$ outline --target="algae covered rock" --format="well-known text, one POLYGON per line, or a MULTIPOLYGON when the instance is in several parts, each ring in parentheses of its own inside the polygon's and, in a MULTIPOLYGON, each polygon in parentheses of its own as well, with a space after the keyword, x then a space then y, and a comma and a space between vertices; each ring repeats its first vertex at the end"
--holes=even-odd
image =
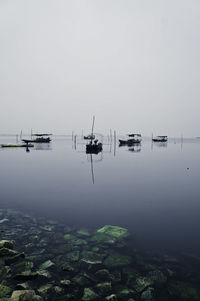
POLYGON ((200 299, 200 291, 198 288, 194 287, 190 284, 183 282, 179 281, 175 281, 171 283, 168 288, 170 295, 174 297, 172 298, 177 298, 177 300, 190 301, 190 300, 195 301, 199 301, 200 299))
POLYGON ((115 253, 115 254, 110 255, 106 258, 104 262, 105 266, 112 268, 116 267, 120 267, 125 266, 131 264, 131 260, 132 261, 130 256, 127 256, 115 253))
POLYGON ((128 230, 124 228, 117 226, 105 225, 105 226, 97 230, 97 233, 102 233, 106 235, 116 239, 119 240, 125 238, 129 236, 128 230))
POLYGON ((112 294, 110 295, 105 298, 106 300, 107 301, 117 301, 117 296, 114 294, 112 294))
POLYGON ((41 301, 43 300, 40 296, 36 295, 34 290, 17 290, 13 292, 11 297, 11 301, 41 301))
POLYGON ((0 249, 3 248, 13 249, 14 247, 14 242, 11 240, 1 240, 0 243, 0 249))
POLYGON ((0 284, 0 298, 6 297, 11 293, 11 289, 7 286, 0 284))
POLYGON ((99 296, 90 288, 86 288, 85 287, 84 292, 82 299, 84 301, 89 301, 94 300, 99 296))
POLYGON ((146 290, 147 291, 142 292, 141 296, 141 300, 144 301, 153 301, 154 300, 153 293, 154 289, 150 287, 146 290))
POLYGON ((100 295, 105 295, 110 292, 112 287, 111 286, 111 282, 102 282, 104 283, 99 283, 96 285, 96 289, 100 295))
POLYGON ((55 265, 55 263, 54 263, 50 260, 49 260, 45 261, 45 262, 41 264, 39 268, 42 270, 44 270, 51 267, 55 265))
POLYGON ((137 291, 139 293, 143 291, 147 288, 152 285, 154 281, 153 280, 146 277, 138 277, 135 282, 133 287, 135 291, 137 291))

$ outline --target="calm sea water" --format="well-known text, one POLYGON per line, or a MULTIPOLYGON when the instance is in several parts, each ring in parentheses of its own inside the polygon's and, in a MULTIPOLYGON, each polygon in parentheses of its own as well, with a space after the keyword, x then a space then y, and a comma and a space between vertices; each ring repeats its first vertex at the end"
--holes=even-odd
MULTIPOLYGON (((128 228, 134 238, 134 244, 138 247, 148 249, 152 248, 178 250, 185 252, 191 251, 200 255, 200 181, 200 140, 186 140, 182 143, 173 139, 166 144, 152 144, 150 140, 143 140, 141 148, 115 147, 104 140, 103 152, 97 155, 86 155, 85 150, 85 142, 78 138, 76 148, 69 137, 53 137, 53 142, 49 145, 41 144, 27 152, 23 148, 15 149, 0 149, 0 164, 1 168, 0 179, 0 206, 6 208, 17 208, 25 212, 60 220, 65 220, 68 224, 94 228, 107 224, 122 226, 128 228)), ((14 137, 0 137, 1 143, 14 142, 14 137)))

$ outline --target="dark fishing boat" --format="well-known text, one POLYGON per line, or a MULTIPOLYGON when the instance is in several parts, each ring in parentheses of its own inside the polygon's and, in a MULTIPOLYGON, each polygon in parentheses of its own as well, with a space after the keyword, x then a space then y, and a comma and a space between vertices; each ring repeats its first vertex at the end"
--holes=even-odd
POLYGON ((119 142, 120 146, 125 145, 131 146, 132 145, 136 144, 140 144, 142 140, 141 134, 128 134, 127 136, 131 138, 125 140, 119 139, 119 142))
POLYGON ((87 144, 86 145, 86 153, 89 154, 97 154, 102 151, 103 147, 102 143, 98 142, 98 139, 93 140, 94 134, 93 135, 94 126, 95 116, 93 116, 92 131, 90 136, 91 136, 90 142, 87 144))
POLYGON ((97 154, 102 151, 103 147, 102 143, 100 143, 96 142, 98 143, 87 144, 86 147, 86 153, 89 154, 97 154))
POLYGON ((95 135, 93 134, 91 134, 87 136, 84 136, 84 139, 87 140, 94 140, 95 139, 95 135))
POLYGON ((24 141, 26 143, 50 143, 51 141, 50 137, 49 136, 53 134, 34 134, 31 136, 36 136, 36 138, 34 139, 22 139, 22 141, 24 141), (47 136, 49 137, 44 137, 47 136))
POLYGON ((154 138, 152 138, 152 141, 155 142, 167 142, 168 141, 168 137, 166 136, 157 136, 154 138))

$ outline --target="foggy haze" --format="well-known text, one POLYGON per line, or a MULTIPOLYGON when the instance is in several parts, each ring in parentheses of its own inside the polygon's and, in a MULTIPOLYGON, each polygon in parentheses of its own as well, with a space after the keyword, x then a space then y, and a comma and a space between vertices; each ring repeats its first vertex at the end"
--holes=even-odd
POLYGON ((56 134, 63 133, 69 134, 72 130, 79 133, 83 130, 87 133, 91 126, 92 116, 96 116, 95 130, 106 134, 110 129, 115 129, 117 133, 138 132, 144 135, 160 135, 164 134, 174 136, 200 136, 200 120, 199 116, 200 104, 200 87, 199 83, 200 67, 200 2, 196 0, 170 0, 166 1, 158 0, 58 0, 17 0, 0 0, 0 133, 19 133, 21 129, 25 132, 30 132, 31 128, 36 131, 51 131, 56 134))

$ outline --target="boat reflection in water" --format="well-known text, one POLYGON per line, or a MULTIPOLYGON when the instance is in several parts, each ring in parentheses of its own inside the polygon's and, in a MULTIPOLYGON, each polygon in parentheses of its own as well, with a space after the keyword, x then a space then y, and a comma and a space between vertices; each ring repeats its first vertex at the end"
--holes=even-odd
POLYGON ((136 144, 133 146, 128 148, 128 151, 135 153, 137 153, 141 152, 142 147, 141 149, 141 142, 140 144, 136 144))

